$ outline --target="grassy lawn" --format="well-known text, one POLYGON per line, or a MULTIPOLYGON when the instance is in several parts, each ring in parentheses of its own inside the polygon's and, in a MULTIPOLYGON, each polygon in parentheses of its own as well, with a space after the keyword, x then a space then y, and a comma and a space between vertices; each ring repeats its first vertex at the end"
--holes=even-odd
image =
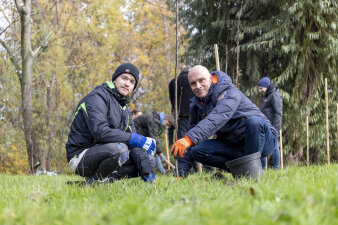
POLYGON ((326 224, 331 225, 338 224, 338 164, 329 166, 295 167, 277 171, 268 170, 260 181, 256 181, 243 179, 234 181, 214 179, 210 174, 194 174, 183 180, 175 182, 172 176, 158 176, 156 185, 144 183, 139 178, 119 181, 112 184, 98 185, 94 187, 65 186, 65 180, 79 180, 77 176, 22 176, 0 175, 0 224, 142 224, 274 224, 326 224))

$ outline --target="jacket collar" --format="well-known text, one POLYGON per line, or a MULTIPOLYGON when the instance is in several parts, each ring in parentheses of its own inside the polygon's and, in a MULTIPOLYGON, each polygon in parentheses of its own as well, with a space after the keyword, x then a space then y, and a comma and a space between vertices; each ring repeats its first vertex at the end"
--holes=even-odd
POLYGON ((265 92, 264 96, 268 96, 269 95, 277 89, 277 88, 272 82, 269 87, 267 89, 266 94, 265 92))
POLYGON ((120 94, 115 86, 115 84, 111 81, 107 82, 102 85, 104 86, 106 90, 108 90, 111 94, 118 102, 122 107, 126 106, 130 101, 130 97, 128 96, 124 96, 120 94))

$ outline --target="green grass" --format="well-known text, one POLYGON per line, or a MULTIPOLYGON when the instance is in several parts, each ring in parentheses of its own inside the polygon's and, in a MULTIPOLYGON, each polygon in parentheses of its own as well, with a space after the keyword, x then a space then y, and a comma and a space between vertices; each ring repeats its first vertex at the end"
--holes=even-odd
POLYGON ((79 180, 77 176, 22 176, 0 175, 0 224, 134 224, 241 224, 326 224, 331 225, 338 224, 338 164, 329 166, 295 167, 277 171, 268 170, 260 181, 241 179, 230 183, 212 178, 210 174, 194 174, 183 180, 177 182, 170 176, 158 176, 156 186, 145 183, 138 178, 119 181, 112 184, 98 185, 93 188, 89 187, 67 186, 64 181, 71 180, 79 180))

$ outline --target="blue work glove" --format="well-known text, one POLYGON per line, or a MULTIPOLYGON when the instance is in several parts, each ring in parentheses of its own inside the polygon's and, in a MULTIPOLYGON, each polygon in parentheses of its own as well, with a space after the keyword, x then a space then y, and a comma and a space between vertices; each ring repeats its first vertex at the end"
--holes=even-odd
POLYGON ((141 135, 136 133, 132 133, 131 137, 129 141, 129 146, 133 148, 142 148, 150 155, 154 155, 156 151, 156 143, 154 139, 147 137, 145 137, 141 135))
POLYGON ((142 177, 143 181, 146 182, 153 183, 155 180, 155 173, 151 173, 153 174, 149 174, 147 175, 142 177))

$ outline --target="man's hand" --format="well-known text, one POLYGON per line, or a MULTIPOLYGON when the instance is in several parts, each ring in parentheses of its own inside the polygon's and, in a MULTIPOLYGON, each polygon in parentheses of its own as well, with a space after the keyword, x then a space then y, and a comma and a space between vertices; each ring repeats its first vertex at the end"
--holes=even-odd
POLYGON ((173 145, 171 149, 171 153, 176 157, 178 157, 177 154, 182 158, 187 148, 191 146, 194 146, 194 144, 191 139, 187 136, 184 136, 184 138, 182 138, 176 141, 173 145))
POLYGON ((131 137, 129 141, 129 146, 131 146, 133 148, 138 148, 136 147, 142 148, 150 155, 154 155, 156 151, 156 143, 154 139, 147 137, 145 137, 141 135, 136 133, 132 133, 131 137))

